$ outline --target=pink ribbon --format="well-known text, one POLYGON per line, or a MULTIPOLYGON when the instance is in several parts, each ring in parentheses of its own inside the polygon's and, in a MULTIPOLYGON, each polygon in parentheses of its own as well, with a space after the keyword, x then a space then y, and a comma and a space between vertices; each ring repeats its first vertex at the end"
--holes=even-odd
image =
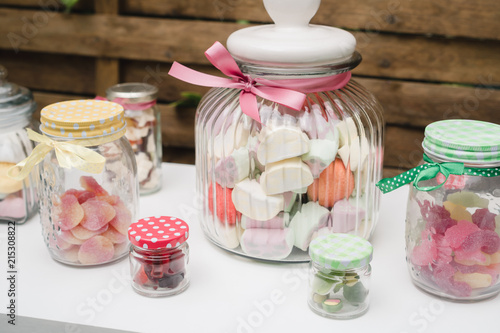
MULTIPOLYGON (((156 105, 156 100, 150 101, 151 102, 135 103, 130 103, 128 104, 123 102, 127 99, 119 98, 115 98, 112 102, 122 105, 125 110, 140 110, 140 111, 148 109, 156 105)), ((107 99, 103 97, 99 96, 96 96, 95 99, 98 100, 102 100, 107 101, 107 99)))
POLYGON ((351 77, 351 73, 347 72, 340 74, 326 77, 302 79, 270 80, 259 78, 253 78, 249 75, 243 74, 234 59, 224 46, 219 42, 215 42, 204 54, 210 62, 224 74, 231 78, 226 78, 210 75, 193 70, 178 63, 174 62, 168 74, 185 82, 201 86, 210 87, 232 88, 241 90, 239 98, 242 111, 249 116, 260 123, 260 118, 258 110, 257 96, 270 100, 295 110, 300 111, 305 103, 306 93, 340 89, 348 83, 351 77))

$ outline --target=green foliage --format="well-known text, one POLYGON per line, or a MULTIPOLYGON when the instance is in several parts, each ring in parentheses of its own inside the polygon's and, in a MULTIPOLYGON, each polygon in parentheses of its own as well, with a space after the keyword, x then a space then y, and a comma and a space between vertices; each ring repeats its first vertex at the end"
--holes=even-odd
POLYGON ((72 8, 79 0, 60 0, 60 1, 65 7, 65 12, 68 13, 70 12, 72 8))
POLYGON ((175 102, 171 103, 172 106, 177 107, 197 107, 202 98, 201 94, 194 92, 181 92, 181 99, 175 102))

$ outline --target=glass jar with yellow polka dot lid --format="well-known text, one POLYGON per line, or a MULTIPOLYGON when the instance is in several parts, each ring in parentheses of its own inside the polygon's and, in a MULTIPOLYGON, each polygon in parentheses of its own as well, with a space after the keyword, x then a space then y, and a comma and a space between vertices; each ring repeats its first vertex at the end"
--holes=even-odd
POLYGON ((32 168, 38 181, 39 203, 43 237, 53 259, 67 264, 79 266, 99 265, 117 260, 127 255, 129 245, 127 232, 138 211, 138 196, 137 167, 133 152, 129 142, 125 136, 126 125, 123 106, 107 101, 87 100, 61 102, 47 106, 41 110, 41 135, 28 130, 28 136, 38 144, 29 157, 17 165, 16 169, 11 170, 11 176, 21 178, 26 176, 32 168))
POLYGON ((413 282, 418 288, 435 295, 456 301, 476 301, 492 297, 500 293, 500 125, 481 121, 459 119, 434 122, 426 127, 423 144, 424 156, 421 165, 391 179, 383 179, 376 185, 385 193, 404 185, 411 182, 406 215, 406 255, 408 268, 413 282))

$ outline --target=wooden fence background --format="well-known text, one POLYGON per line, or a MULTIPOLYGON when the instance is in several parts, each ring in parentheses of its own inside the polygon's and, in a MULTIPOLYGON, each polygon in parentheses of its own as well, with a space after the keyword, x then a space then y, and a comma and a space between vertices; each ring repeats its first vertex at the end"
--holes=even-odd
MULTIPOLYGON (((231 32, 254 23, 271 22, 260 0, 175 0, 157 1, 135 0, 81 0, 69 15, 56 0, 0 0, 0 61, 9 71, 9 80, 32 89, 39 108, 54 102, 103 94, 107 87, 120 82, 145 82, 158 86, 163 128, 164 160, 183 163, 194 163, 194 109, 171 107, 169 103, 179 99, 182 91, 206 93, 207 89, 186 84, 168 76, 167 72, 174 60, 207 73, 216 73, 202 54, 216 39, 224 43, 231 32)), ((451 118, 468 118, 500 123, 500 1, 496 0, 323 0, 318 14, 312 23, 337 26, 349 30, 356 36, 363 61, 353 72, 356 79, 374 93, 384 106, 387 125, 385 159, 385 176, 416 165, 421 157, 421 143, 424 127, 431 122, 451 118)))

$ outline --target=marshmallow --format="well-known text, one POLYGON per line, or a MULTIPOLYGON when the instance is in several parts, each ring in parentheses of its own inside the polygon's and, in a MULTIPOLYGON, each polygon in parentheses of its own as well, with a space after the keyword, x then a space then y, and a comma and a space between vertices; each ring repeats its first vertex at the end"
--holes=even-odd
POLYGON ((287 192, 283 193, 284 201, 284 208, 283 210, 288 213, 290 213, 295 205, 298 194, 294 192, 290 191, 291 192, 287 192))
POLYGON ((143 182, 143 181, 147 180, 148 177, 150 172, 153 168, 154 167, 153 163, 150 159, 147 154, 143 152, 139 152, 136 156, 137 167, 138 175, 138 179, 139 183, 143 182))
POLYGON ((23 189, 23 182, 19 180, 14 180, 8 176, 8 172, 11 167, 15 166, 15 163, 5 162, 0 162, 0 193, 4 194, 8 194, 17 192, 23 189))
POLYGON ((215 235, 220 244, 227 248, 233 249, 239 246, 240 244, 239 240, 242 234, 242 229, 234 226, 231 226, 227 224, 225 225, 216 219, 215 226, 216 231, 215 235))
POLYGON ((264 192, 269 195, 282 193, 298 189, 301 189, 310 185, 313 181, 313 177, 310 170, 307 166, 299 157, 295 157, 277 162, 268 164, 266 166, 265 172, 262 173, 260 180, 260 184, 264 192))
MULTIPOLYGON (((358 137, 353 138, 349 147, 349 158, 350 168, 353 172, 357 170, 359 166, 363 166, 364 163, 368 155, 369 145, 367 139, 363 136, 360 144, 360 138, 358 137)), ((345 166, 347 162, 343 160, 345 166)))
POLYGON ((314 178, 318 178, 320 174, 328 165, 334 161, 337 153, 338 147, 338 140, 337 142, 329 140, 310 140, 310 151, 302 156, 302 160, 308 165, 314 178))
POLYGON ((292 229, 288 228, 286 229, 246 229, 243 234, 241 240, 241 247, 244 253, 251 256, 266 259, 278 260, 286 258, 291 252, 293 248, 294 238, 294 233, 292 229))
POLYGON ((300 129, 293 127, 281 127, 271 130, 267 128, 265 137, 260 144, 257 151, 257 155, 259 162, 265 165, 271 163, 290 158, 303 155, 309 151, 309 138, 300 129))
POLYGON ((352 231, 356 229, 356 224, 362 221, 365 217, 365 210, 359 207, 357 209, 355 205, 352 205, 349 200, 342 199, 344 200, 337 201, 334 205, 331 213, 332 219, 332 231, 338 233, 344 233, 352 231))
POLYGON ((31 152, 33 148, 33 144, 27 136, 25 129, 19 129, 2 136, 2 138, 0 141, 0 154, 1 162, 16 164, 27 157, 31 152))
POLYGON ((352 117, 348 117, 350 118, 346 118, 338 123, 336 127, 339 132, 339 146, 342 147, 346 145, 349 145, 350 141, 358 136, 358 132, 356 126, 352 117))
POLYGON ((277 215, 284 207, 284 199, 283 195, 266 195, 261 186, 257 181, 246 178, 242 181, 236 184, 232 193, 232 200, 237 211, 238 211, 250 218, 261 221, 269 220, 277 215))
POLYGON ((280 212, 278 215, 269 220, 265 221, 261 221, 255 220, 243 215, 242 214, 241 223, 242 228, 247 229, 257 228, 266 229, 283 229, 288 226, 290 218, 289 214, 285 212, 280 212))
POLYGON ((249 176, 250 171, 250 167, 249 154, 247 148, 241 148, 234 150, 228 158, 219 160, 215 167, 215 179, 221 186, 230 188, 234 188, 235 183, 239 182, 249 176))
POLYGON ((264 165, 263 165, 258 161, 257 154, 257 150, 260 144, 260 142, 257 136, 250 136, 248 140, 246 147, 247 147, 249 153, 251 166, 251 170, 255 173, 260 173, 264 171, 265 169, 264 165))
MULTIPOLYGON (((313 104, 310 110, 302 113, 299 119, 300 126, 307 135, 312 139, 334 139, 334 134, 335 132, 332 124, 326 119, 327 115, 321 108, 318 104, 313 104)), ((330 113, 329 117, 334 113, 330 113)))
POLYGON ((294 229, 295 236, 294 245, 304 251, 306 251, 312 238, 313 234, 321 228, 327 225, 330 215, 329 210, 313 201, 303 204, 301 210, 297 212, 290 223, 290 228, 294 229))
MULTIPOLYGON (((234 150, 246 146, 248 141, 249 136, 249 132, 242 124, 238 124, 238 126, 231 124, 226 131, 221 131, 214 139, 213 146, 213 155, 218 159, 229 156, 234 150)), ((211 147, 209 143, 209 152, 211 152, 211 147)))

